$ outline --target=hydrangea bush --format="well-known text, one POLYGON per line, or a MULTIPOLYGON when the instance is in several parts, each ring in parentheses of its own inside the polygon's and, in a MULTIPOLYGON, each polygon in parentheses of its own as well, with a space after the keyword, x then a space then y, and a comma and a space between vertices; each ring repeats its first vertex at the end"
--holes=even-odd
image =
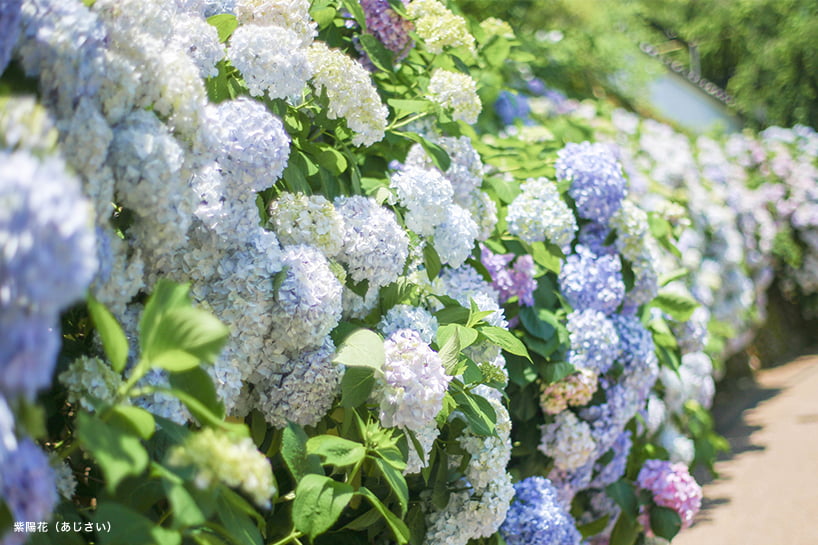
POLYGON ((669 538, 689 523, 698 505, 687 465, 711 462, 722 441, 712 431, 713 360, 731 348, 707 342, 715 323, 744 330, 752 323, 765 277, 791 245, 804 260, 785 262, 793 290, 809 291, 810 174, 785 159, 817 153, 808 130, 742 137, 723 147, 703 140, 684 149, 677 134, 621 112, 610 121, 550 119, 541 104, 507 97, 499 118, 485 109, 513 79, 509 66, 527 62, 510 27, 500 20, 471 21, 441 0, 236 0, 216 2, 201 0, 0 0, 0 100, 0 543, 295 543, 500 544, 504 542, 631 545, 640 534, 669 538), (790 202, 790 212, 758 216, 732 202, 737 169, 748 174, 742 187, 761 196, 754 179, 799 171, 803 185, 758 197, 790 202), (48 522, 84 528, 68 534, 20 532, 19 522, 48 522), (510 103, 527 119, 498 131, 514 117, 510 103))

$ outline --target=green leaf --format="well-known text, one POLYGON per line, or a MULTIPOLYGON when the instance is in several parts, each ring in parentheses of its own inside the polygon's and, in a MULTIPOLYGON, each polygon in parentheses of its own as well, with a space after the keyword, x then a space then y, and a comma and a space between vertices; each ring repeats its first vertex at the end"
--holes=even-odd
POLYGON ((4 500, 0 498, 0 536, 3 536, 7 530, 11 530, 13 528, 14 518, 8 506, 4 500))
POLYGON ((236 493, 229 489, 223 487, 217 501, 217 511, 221 520, 231 537, 233 542, 245 545, 263 545, 263 539, 258 527, 247 514, 246 503, 236 493))
POLYGON ((670 283, 674 281, 685 277, 690 274, 689 270, 684 268, 680 268, 665 274, 661 275, 659 278, 659 286, 665 286, 670 283))
POLYGON ((357 0, 342 0, 342 4, 350 13, 361 28, 366 28, 366 20, 365 15, 363 9, 360 4, 357 0))
POLYGON ((334 358, 333 363, 346 365, 348 367, 368 367, 380 371, 385 363, 385 355, 383 343, 383 339, 376 333, 367 329, 358 329, 349 335, 342 341, 337 350, 334 358))
POLYGON ((337 12, 335 8, 331 6, 323 6, 318 8, 310 10, 310 14, 315 22, 318 24, 319 29, 323 29, 331 24, 337 12))
POLYGON ((695 309, 700 306, 698 302, 688 296, 667 292, 661 292, 653 299, 652 304, 665 312, 675 321, 682 322, 689 320, 695 309))
POLYGON ((377 496, 365 487, 361 487, 355 494, 365 498, 377 509, 385 520, 399 545, 404 545, 409 542, 410 534, 409 529, 403 521, 393 513, 387 509, 377 496))
POLYGON ((372 368, 360 367, 347 367, 344 373, 341 383, 341 393, 342 393, 340 405, 345 408, 351 408, 356 407, 366 402, 370 395, 374 385, 374 377, 372 368))
POLYGON ((385 460, 378 457, 371 458, 380 472, 397 498, 400 508, 400 516, 404 516, 408 507, 409 495, 409 491, 406 481, 402 472, 394 467, 385 460))
POLYGON ((436 341, 439 346, 446 346, 450 338, 456 333, 458 338, 458 352, 475 343, 479 336, 478 331, 472 328, 469 328, 459 324, 453 323, 439 327, 436 334, 436 341))
POLYGON ((309 474, 304 476, 298 484, 292 510, 292 520, 296 529, 306 534, 312 539, 326 531, 335 523, 352 498, 354 493, 353 487, 348 484, 339 482, 322 475, 309 474))
POLYGON ((173 373, 187 371, 199 367, 201 360, 197 357, 185 351, 177 349, 170 349, 155 355, 150 359, 151 366, 167 370, 173 373))
POLYGON ((672 540, 681 529, 682 522, 680 516, 674 509, 656 505, 650 507, 650 525, 653 532, 658 536, 667 539, 668 541, 672 540))
POLYGON ((227 40, 239 25, 239 23, 235 15, 226 13, 211 16, 206 21, 217 29, 220 43, 226 42, 227 40))
POLYGON ((472 393, 465 390, 458 386, 452 395, 457 404, 457 408, 463 413, 472 432, 477 435, 488 436, 495 434, 496 414, 491 404, 483 397, 472 393))
POLYGON ((318 455, 308 455, 306 447, 308 437, 301 427, 293 423, 289 423, 287 427, 283 429, 282 438, 281 454, 285 464, 295 480, 300 481, 308 474, 323 474, 318 455))
POLYGON ((442 364, 447 374, 451 374, 457 366, 459 362, 460 346, 459 335, 456 329, 454 329, 452 334, 448 336, 445 342, 438 352, 442 364))
POLYGON ((133 432, 141 438, 146 440, 153 436, 156 428, 156 424, 153 415, 149 412, 139 407, 127 405, 116 405, 110 409, 110 413, 109 423, 126 431, 133 432))
POLYGON ((224 406, 219 397, 212 379, 208 373, 200 367, 198 367, 182 372, 169 374, 169 382, 173 388, 186 392, 196 399, 218 418, 222 419, 226 416, 224 406))
POLYGON ((147 452, 138 438, 87 413, 81 411, 77 417, 77 436, 79 443, 96 461, 102 470, 106 478, 106 489, 113 494, 121 480, 129 476, 141 475, 147 466, 149 458, 147 452))
POLYGON ((331 172, 332 174, 339 175, 347 170, 348 164, 346 157, 340 152, 331 146, 323 143, 320 143, 316 145, 319 149, 318 153, 314 156, 319 165, 331 172))
POLYGON ((435 166, 443 172, 447 171, 451 164, 451 160, 447 152, 440 146, 431 142, 422 136, 415 133, 407 132, 401 132, 395 131, 395 134, 404 137, 421 145, 427 153, 435 166))
MULTIPOLYGON (((159 356, 168 351, 182 351, 200 360, 212 363, 218 356, 229 335, 229 329, 214 316, 205 310, 189 307, 172 309, 164 313, 158 323, 158 329, 152 340, 143 353, 145 358, 154 363, 159 356)), ((179 358, 177 362, 173 359, 164 359, 162 367, 170 371, 176 371, 190 369, 185 365, 191 361, 179 358)))
POLYGON ((392 54, 376 37, 368 33, 362 33, 358 35, 360 45, 361 45, 372 63, 381 70, 386 71, 391 71, 393 63, 392 54))
POLYGON ((550 323, 553 318, 553 313, 544 309, 537 309, 530 307, 522 307, 518 315, 522 323, 528 332, 532 335, 546 341, 550 340, 556 331, 555 326, 550 323))
POLYGON ((97 532, 99 543, 104 544, 120 545, 124 543, 131 545, 181 545, 182 537, 179 532, 163 528, 144 516, 120 504, 103 500, 93 513, 93 518, 96 523, 109 527, 110 531, 97 532))
POLYGON ((160 325, 160 319, 163 314, 173 309, 190 307, 189 284, 178 284, 165 279, 160 279, 156 284, 153 291, 146 304, 139 324, 140 336, 140 350, 145 355, 146 349, 153 342, 153 338, 160 325))
POLYGON ((639 508, 636 493, 633 485, 627 481, 620 480, 606 487, 606 492, 619 506, 622 510, 622 514, 630 519, 635 520, 638 515, 639 508))
POLYGON ((126 364, 129 349, 127 339, 121 327, 113 316, 104 305, 97 301, 93 296, 89 295, 88 300, 88 309, 95 327, 100 336, 104 349, 114 371, 121 373, 124 369, 126 364))
POLYGON ((595 535, 603 531, 607 526, 610 519, 610 515, 606 515, 596 520, 586 524, 577 526, 577 529, 584 539, 595 535))
POLYGON ((640 527, 636 520, 622 514, 617 521, 613 529, 609 543, 609 545, 633 545, 639 535, 640 527))
POLYGON ((566 377, 574 372, 575 370, 574 366, 569 363, 562 361, 558 362, 551 362, 540 366, 539 373, 543 380, 547 383, 551 383, 556 382, 566 377))
POLYGON ((432 106, 431 102, 427 100, 420 100, 416 99, 412 100, 402 99, 396 99, 388 99, 387 102, 395 111, 396 116, 399 117, 417 113, 421 113, 430 111, 432 106))
POLYGON ((541 242, 536 242, 531 244, 532 252, 532 256, 535 262, 550 271, 559 274, 564 256, 560 248, 552 244, 548 244, 541 242))
POLYGON ((522 341, 509 331, 499 327, 482 325, 477 327, 477 331, 493 343, 499 346, 504 350, 510 353, 524 357, 531 361, 530 355, 522 341))
POLYGON ((308 455, 313 454, 320 456, 323 460, 323 464, 332 465, 338 467, 346 467, 355 465, 362 460, 366 454, 366 449, 362 444, 333 435, 319 435, 309 439, 306 443, 306 452, 308 455))
POLYGON ((201 525, 206 521, 207 517, 197 503, 190 491, 182 484, 163 479, 162 482, 167 498, 172 508, 173 520, 173 528, 180 529, 201 525))
POLYGON ((440 272, 442 265, 440 258, 434 247, 430 244, 426 244, 423 249, 424 263, 429 280, 434 280, 440 272))

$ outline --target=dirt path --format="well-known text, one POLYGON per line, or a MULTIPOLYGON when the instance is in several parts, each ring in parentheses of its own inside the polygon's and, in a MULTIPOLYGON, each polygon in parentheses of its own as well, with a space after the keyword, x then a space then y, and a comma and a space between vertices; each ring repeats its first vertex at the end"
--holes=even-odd
POLYGON ((717 428, 728 438, 733 449, 729 457, 715 464, 720 478, 704 486, 705 499, 701 512, 691 528, 684 531, 673 541, 673 545, 818 545, 818 355, 801 358, 783 366, 761 371, 755 384, 742 390, 721 407, 716 407, 717 428))

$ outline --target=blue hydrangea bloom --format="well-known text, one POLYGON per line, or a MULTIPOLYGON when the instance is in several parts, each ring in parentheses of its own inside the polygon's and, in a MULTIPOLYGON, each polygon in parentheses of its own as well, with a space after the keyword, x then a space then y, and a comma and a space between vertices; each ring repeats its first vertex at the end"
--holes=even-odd
POLYGON ((20 17, 22 0, 0 0, 0 28, 4 30, 0 35, 0 75, 4 71, 11 57, 11 53, 19 35, 20 25, 20 17))
POLYGON ((513 124, 517 120, 529 121, 528 118, 530 111, 530 107, 527 98, 523 95, 503 90, 499 95, 494 105, 496 114, 505 125, 513 124))
POLYGON ((557 179, 570 182, 569 195, 574 199, 580 217, 606 224, 619 208, 627 192, 627 184, 620 165, 607 146, 603 144, 594 144, 584 142, 580 144, 570 143, 559 152, 556 167, 557 179))
POLYGON ((619 337, 620 349, 619 361, 625 368, 626 372, 648 359, 653 353, 655 348, 652 336, 636 316, 631 316, 615 314, 611 318, 619 337))
POLYGON ((544 477, 535 476, 526 479, 514 485, 516 496, 501 527, 500 531, 508 545, 579 545, 581 537, 571 516, 559 503, 556 490, 550 481, 544 477))
POLYGON ((582 311, 574 311, 568 315, 567 326, 569 333, 570 349, 568 355, 568 362, 578 369, 586 369, 598 375, 607 372, 616 360, 620 353, 620 340, 613 322, 602 313, 591 309, 582 311))
POLYGON ((621 263, 617 255, 597 255, 585 246, 577 245, 576 253, 567 257, 559 275, 559 287, 569 304, 576 310, 585 310, 590 309, 597 310, 607 315, 613 313, 621 304, 625 295, 625 287, 621 271, 621 263))
POLYGON ((625 474, 628 456, 632 447, 631 432, 625 429, 617 438, 611 447, 613 453, 613 457, 608 463, 604 465, 597 462, 594 466, 595 476, 588 486, 594 488, 604 488, 620 479, 625 474))
MULTIPOLYGON (((54 473, 49 463, 47 455, 29 439, 24 439, 12 450, 5 451, 0 444, 0 496, 9 507, 13 521, 48 521, 58 499, 54 473)), ((24 539, 18 540, 7 537, 2 543, 23 543, 24 539)), ((24 538, 26 534, 15 534, 24 538)))

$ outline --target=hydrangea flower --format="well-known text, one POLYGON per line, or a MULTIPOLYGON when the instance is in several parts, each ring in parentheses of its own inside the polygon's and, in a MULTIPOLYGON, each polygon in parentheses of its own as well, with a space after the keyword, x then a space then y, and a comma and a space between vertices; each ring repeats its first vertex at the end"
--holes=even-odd
POLYGON ((517 120, 527 121, 531 110, 526 96, 521 94, 502 90, 494 104, 495 112, 505 126, 512 124, 517 120))
POLYGON ((568 143, 558 154, 556 169, 558 179, 570 181, 569 195, 573 198, 577 205, 578 212, 581 217, 606 224, 619 208, 627 192, 626 182, 622 174, 620 165, 605 144, 593 144, 585 142, 580 144, 568 143))
POLYGON ((500 327, 506 327, 507 323, 498 302, 498 294, 490 284, 480 276, 476 270, 470 266, 464 265, 457 268, 445 268, 435 280, 433 284, 434 293, 444 294, 454 299, 464 307, 470 308, 472 299, 481 311, 494 311, 494 313, 483 318, 488 324, 500 327))
POLYGON ((452 204, 453 190, 451 183, 435 168, 425 168, 408 165, 390 176, 390 186, 396 191, 399 203, 407 208, 405 219, 407 227, 418 234, 428 236, 433 234, 435 228, 446 220, 449 208, 452 204))
POLYGON ((619 342, 619 354, 618 359, 628 373, 653 355, 655 348, 652 335, 641 322, 638 317, 615 314, 610 317, 615 327, 619 342))
POLYGON ((414 23, 417 34, 423 39, 426 49, 433 54, 441 54, 445 48, 452 47, 464 47, 470 50, 474 50, 474 37, 469 33, 465 19, 453 13, 437 0, 413 0, 406 7, 408 16, 414 23))
POLYGON ((344 221, 331 202, 321 195, 307 196, 301 193, 295 194, 284 192, 277 199, 271 202, 268 209, 271 226, 276 233, 280 242, 285 245, 308 244, 318 247, 328 257, 333 257, 341 251, 344 238, 344 221))
MULTIPOLYGON (((13 450, 0 449, 0 496, 10 509, 12 521, 48 521, 58 501, 54 472, 49 462, 48 456, 34 443, 28 439, 22 439, 13 450)), ((3 544, 20 545, 26 541, 26 534, 10 533, 3 538, 3 544)))
POLYGON ((215 26, 211 25, 201 16, 178 13, 173 18, 173 41, 189 55, 197 67, 202 78, 214 77, 218 75, 217 63, 225 57, 225 50, 219 39, 218 32, 215 26))
MULTIPOLYGON (((682 464, 659 460, 647 460, 642 467, 638 475, 636 483, 639 488, 650 491, 657 505, 670 508, 676 511, 680 516, 683 529, 689 527, 700 507, 702 498, 702 491, 700 487, 689 473, 688 468, 682 464)), ((646 512, 642 516, 644 528, 649 529, 646 512)))
POLYGON ((552 243, 564 248, 572 241, 577 230, 576 219, 568 206, 562 199, 555 183, 545 178, 528 179, 520 185, 521 192, 508 207, 507 220, 509 232, 530 243, 547 240, 552 243))
POLYGON ((443 263, 455 268, 461 266, 471 254, 476 239, 478 235, 478 227, 468 210, 456 204, 452 204, 448 207, 446 219, 434 228, 434 247, 443 263))
POLYGON ((371 33, 390 51, 395 55, 394 62, 400 62, 407 56, 414 43, 408 33, 414 28, 411 22, 401 16, 390 7, 388 0, 361 0, 360 4, 364 12, 367 31, 371 33))
POLYGON ((276 493, 270 460, 259 451, 250 437, 235 437, 224 431, 206 427, 200 431, 191 433, 182 445, 174 447, 168 454, 168 464, 176 467, 193 466, 197 469, 194 482, 198 488, 205 489, 217 483, 242 490, 260 507, 269 509, 271 497, 276 493))
POLYGON ((413 430, 416 439, 421 448, 421 452, 417 452, 414 442, 410 441, 408 448, 407 464, 404 470, 404 475, 418 474, 424 468, 428 467, 430 461, 429 456, 436 440, 440 433, 436 421, 432 421, 417 429, 413 430))
POLYGON ((245 97, 240 98, 208 107, 209 124, 217 151, 217 160, 220 166, 228 176, 237 193, 250 191, 255 192, 271 187, 281 175, 287 163, 290 141, 281 121, 267 110, 263 104, 245 97))
MULTIPOLYGON (((466 207, 482 183, 484 172, 484 166, 479 154, 474 148, 470 138, 466 136, 456 137, 429 137, 446 151, 450 159, 450 166, 442 175, 452 184, 454 202, 466 207)), ((408 153, 405 162, 406 166, 416 166, 428 169, 435 168, 432 158, 420 144, 413 144, 408 153)))
POLYGON ((363 66, 337 49, 331 49, 322 42, 315 42, 310 47, 307 54, 308 60, 315 70, 312 80, 313 85, 317 93, 326 92, 329 103, 327 115, 330 119, 345 119, 348 127, 355 133, 352 138, 352 143, 357 146, 363 145, 370 146, 384 137, 388 112, 371 81, 369 73, 363 66))
POLYGON ((571 515, 560 504, 556 490, 551 482, 546 478, 535 476, 525 479, 514 485, 515 498, 500 529, 502 535, 508 545, 579 545, 582 538, 571 515))
POLYGON ((122 383, 122 379, 119 373, 115 372, 110 366, 98 358, 82 356, 73 361, 67 370, 59 375, 59 380, 68 392, 67 398, 70 403, 78 403, 88 411, 93 411, 95 405, 87 398, 91 396, 107 404, 113 404, 118 389, 122 383))
POLYGON ((231 36, 228 49, 228 57, 244 78, 251 95, 257 97, 265 94, 271 98, 284 98, 299 95, 312 73, 312 68, 308 61, 306 49, 300 47, 299 38, 295 32, 276 26, 261 26, 253 24, 247 24, 238 27, 231 36))
POLYGON ((497 205, 486 192, 478 190, 472 193, 470 197, 465 204, 461 204, 471 213, 472 217, 477 223, 478 228, 477 241, 484 241, 491 237, 498 222, 497 209, 497 205))
POLYGON ((490 536, 496 532, 506 518, 514 491, 509 474, 505 473, 502 479, 490 482, 485 489, 473 489, 465 479, 454 483, 454 487, 461 490, 452 493, 444 510, 433 510, 427 516, 426 523, 427 531, 424 542, 430 545, 466 544, 469 540, 490 536))
POLYGON ((439 355, 435 352, 423 341, 418 333, 409 329, 400 329, 391 334, 383 343, 386 356, 378 396, 380 400, 380 421, 386 428, 395 426, 415 430, 420 430, 433 420, 441 410, 443 398, 451 378, 446 373, 439 355))
POLYGON ((360 196, 340 197, 335 200, 336 209, 343 219, 345 227, 343 248, 337 259, 347 267, 348 272, 355 282, 368 281, 370 288, 384 286, 394 282, 403 271, 408 254, 408 238, 405 232, 398 224, 394 213, 379 205, 374 199, 360 196))
POLYGON ((597 374, 602 374, 608 371, 620 353, 619 338, 614 323, 599 311, 589 309, 582 311, 574 311, 568 315, 566 327, 568 328, 570 348, 567 360, 577 369, 585 369, 597 374))
POLYGON ((565 410, 568 406, 577 407, 585 405, 590 401, 597 388, 598 379, 597 374, 587 369, 581 369, 556 382, 543 386, 540 396, 540 406, 545 414, 555 415, 565 410))
POLYGON ((477 489, 485 489, 490 483, 502 481, 506 474, 506 467, 511 457, 511 441, 510 436, 512 424, 509 412, 503 404, 499 392, 484 385, 479 385, 473 392, 485 398, 495 411, 496 418, 495 431, 497 436, 479 436, 466 429, 458 439, 459 443, 471 457, 464 473, 466 479, 477 489))
POLYGON ((537 449, 553 459, 555 468, 568 471, 573 470, 587 463, 594 454, 596 446, 588 423, 581 420, 571 411, 564 411, 556 415, 552 423, 541 426, 541 442, 537 449))
POLYGON ((342 310, 342 284, 332 272, 326 259, 317 248, 304 245, 297 245, 284 248, 281 259, 283 275, 272 312, 274 319, 274 331, 279 342, 289 350, 297 350, 320 345, 323 340, 339 322, 342 310))
POLYGON ((669 460, 674 463, 680 463, 688 467, 692 463, 695 457, 695 445, 693 440, 683 434, 672 421, 668 421, 663 428, 657 439, 658 444, 668 452, 669 460))
POLYGON ((625 295, 625 287, 621 271, 621 263, 618 256, 612 255, 597 256, 588 249, 582 246, 576 246, 576 253, 568 256, 560 271, 558 279, 560 290, 570 305, 576 310, 597 310, 607 315, 613 313, 621 304, 625 295))
POLYGON ((277 26, 294 32, 299 38, 301 46, 308 46, 313 40, 317 33, 317 26, 309 14, 310 4, 309 0, 235 0, 235 12, 240 23, 246 24, 250 23, 265 26, 277 26))
POLYGON ((631 431, 625 430, 620 434, 611 447, 613 456, 607 464, 603 464, 597 461, 594 466, 594 477, 589 484, 589 487, 602 489, 620 479, 625 473, 628 457, 632 446, 631 431))
POLYGON ((608 224, 616 231, 616 248, 624 258, 630 261, 637 261, 644 253, 644 248, 647 241, 651 236, 649 228, 647 214, 630 200, 624 199, 621 204, 621 208, 615 212, 608 224))
POLYGON ((384 336, 389 336, 400 329, 410 329, 418 333, 424 343, 430 344, 435 337, 438 327, 438 322, 436 318, 424 308, 403 304, 398 304, 389 309, 379 322, 378 327, 384 336))
POLYGON ((429 99, 444 109, 451 110, 453 119, 462 121, 469 124, 475 123, 482 109, 482 105, 476 89, 476 82, 467 74, 440 69, 436 69, 433 73, 427 90, 429 99))
POLYGON ((485 266, 492 278, 492 286, 498 291, 500 303, 504 303, 513 297, 517 297, 521 306, 534 306, 533 291, 537 288, 537 284, 533 277, 534 272, 534 261, 530 255, 519 256, 515 259, 515 254, 495 254, 485 246, 481 246, 481 263, 485 266), (508 266, 514 260, 513 267, 508 266))
POLYGON ((338 391, 344 370, 343 366, 332 363, 336 348, 328 335, 316 349, 301 350, 294 357, 288 357, 266 350, 262 355, 261 363, 255 372, 255 377, 265 377, 262 379, 254 378, 256 399, 255 406, 261 411, 268 423, 277 428, 286 427, 288 421, 307 426, 315 425, 330 409, 338 391))
POLYGON ((1 37, 0 35, 0 74, 2 74, 11 58, 11 54, 20 32, 21 8, 22 0, 0 0, 0 28, 5 29, 1 37))

